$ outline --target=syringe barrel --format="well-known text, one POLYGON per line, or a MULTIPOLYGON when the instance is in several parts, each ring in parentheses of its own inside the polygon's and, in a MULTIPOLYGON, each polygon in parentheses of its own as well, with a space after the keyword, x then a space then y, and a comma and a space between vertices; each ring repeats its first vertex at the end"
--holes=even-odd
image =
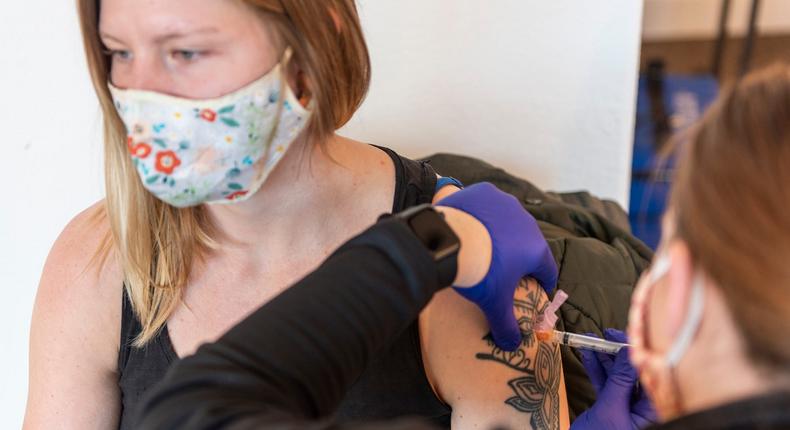
POLYGON ((554 334, 555 342, 577 348, 586 349, 611 354, 616 354, 624 347, 629 346, 627 344, 609 341, 589 336, 581 335, 573 333, 559 331, 555 331, 554 334))

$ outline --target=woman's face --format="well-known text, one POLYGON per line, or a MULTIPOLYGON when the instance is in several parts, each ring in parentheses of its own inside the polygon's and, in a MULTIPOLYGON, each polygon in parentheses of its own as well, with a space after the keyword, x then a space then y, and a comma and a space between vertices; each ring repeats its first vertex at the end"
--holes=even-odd
MULTIPOLYGON (((698 291, 699 287, 688 248, 682 240, 674 237, 674 224, 670 211, 664 218, 662 240, 649 272, 645 273, 634 293, 629 318, 629 333, 633 342, 631 356, 634 365, 640 372, 640 378, 649 394, 660 417, 667 419, 675 416, 681 408, 677 400, 677 352, 669 353, 674 349, 685 344, 678 342, 688 321, 695 325, 687 327, 694 329, 693 337, 696 338, 696 320, 689 318, 697 307, 690 305, 693 291, 698 291)), ((688 351, 684 347, 679 353, 681 359, 686 356, 688 351)))
POLYGON ((240 0, 101 0, 99 27, 101 40, 111 56, 111 83, 120 88, 153 91, 186 98, 201 99, 218 97, 239 89, 261 77, 279 61, 280 49, 261 16, 240 0))

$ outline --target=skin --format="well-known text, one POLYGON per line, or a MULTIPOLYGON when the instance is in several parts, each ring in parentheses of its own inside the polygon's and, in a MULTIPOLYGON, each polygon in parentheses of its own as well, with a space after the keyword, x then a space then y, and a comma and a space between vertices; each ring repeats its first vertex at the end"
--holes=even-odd
MULTIPOLYGON (((745 344, 726 301, 715 282, 704 275, 704 296, 703 315, 697 334, 676 369, 677 391, 682 400, 683 414, 699 411, 783 388, 787 389, 790 384, 774 372, 767 372, 755 366, 746 353, 745 344)), ((702 270, 695 266, 688 245, 675 237, 671 213, 664 218, 663 236, 659 252, 666 252, 672 262, 669 272, 653 286, 647 309, 648 327, 647 337, 651 350, 665 355, 677 336, 685 318, 694 277, 702 270)), ((657 411, 662 420, 675 419, 662 404, 655 404, 657 411)))
MULTIPOLYGON (((325 151, 299 137, 260 190, 247 201, 232 205, 206 206, 217 231, 220 246, 195 264, 182 303, 166 323, 177 355, 191 355, 204 342, 211 342, 264 303, 317 267, 332 251, 392 209, 395 169, 387 155, 374 147, 335 135, 324 141, 325 151)), ((123 275, 113 253, 102 266, 91 259, 108 229, 101 201, 76 217, 64 230, 50 252, 39 286, 31 330, 30 387, 24 429, 64 428, 95 429, 117 428, 120 410, 117 374, 123 275)), ((278 62, 283 51, 262 20, 237 0, 102 0, 100 31, 106 48, 113 52, 111 80, 118 87, 153 91, 193 99, 216 97, 241 88, 263 75, 278 62)), ((474 382, 466 378, 477 354, 488 347, 482 338, 488 332, 481 312, 449 289, 437 295, 420 318, 425 370, 434 389, 454 408, 453 421, 458 428, 486 427, 501 423, 522 429, 529 419, 503 402, 511 395, 507 382, 519 375, 504 366, 480 365, 474 382), (460 402, 459 393, 475 391, 475 401, 460 402)), ((466 239, 460 265, 467 268, 456 281, 461 285, 473 285, 487 272, 491 243, 478 221, 458 211, 447 210, 449 223, 466 239)), ((567 409, 563 385, 559 387, 563 427, 567 427, 567 409)), ((310 92, 291 79, 292 88, 297 94, 310 92)), ((436 195, 437 200, 456 189, 447 186, 436 195)))
POLYGON ((542 289, 534 280, 522 281, 513 298, 523 305, 514 309, 524 337, 518 350, 513 353, 503 352, 484 339, 489 334, 484 316, 476 306, 451 290, 444 290, 437 294, 421 316, 421 339, 423 343, 423 351, 429 358, 426 365, 437 384, 438 395, 453 406, 452 428, 511 428, 516 429, 531 428, 552 430, 568 428, 570 424, 559 352, 553 344, 537 342, 531 329, 538 311, 544 309, 549 300, 542 289), (548 361, 556 361, 549 369, 548 383, 525 384, 542 393, 543 401, 535 408, 525 408, 531 412, 520 412, 504 402, 518 396, 510 385, 536 372, 537 356, 540 348, 549 350, 548 361), (548 414, 549 419, 541 421, 542 406, 549 410, 559 402, 560 415, 548 414), (560 386, 557 390, 545 390, 546 386, 560 386), (514 367, 506 366, 506 360, 514 367), (505 360, 496 360, 503 357, 510 358, 505 360))

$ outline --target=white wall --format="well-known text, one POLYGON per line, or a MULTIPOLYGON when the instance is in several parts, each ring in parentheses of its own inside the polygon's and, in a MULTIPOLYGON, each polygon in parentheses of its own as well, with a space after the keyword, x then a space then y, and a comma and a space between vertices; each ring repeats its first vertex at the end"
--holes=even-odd
MULTIPOLYGON (((443 150, 477 155, 553 189, 587 189, 625 203, 627 196, 641 4, 632 0, 500 0, 491 3, 478 0, 402 0, 398 1, 361 0, 361 8, 373 55, 374 77, 370 98, 345 133, 391 147, 415 157, 443 150)), ((0 209, 0 282, 4 295, 0 305, 0 324, 5 333, 0 360, 0 428, 19 428, 26 398, 28 328, 36 286, 48 249, 69 219, 102 196, 102 184, 98 110, 85 69, 73 1, 28 0, 4 5, 0 30, 0 95, 0 125, 3 135, 0 180, 5 190, 0 209)))
POLYGON ((630 0, 499 0, 495 1, 465 0, 441 1, 407 0, 396 1, 362 0, 360 8, 372 54, 373 84, 366 103, 343 132, 350 136, 394 148, 411 157, 425 156, 437 151, 459 152, 479 157, 529 179, 544 187, 563 190, 585 189, 620 202, 627 207, 640 27, 641 2, 630 0))
MULTIPOLYGON (((662 40, 690 38, 695 39, 713 38, 717 35, 721 0, 645 0, 644 10, 643 35, 646 40, 662 40)), ((761 0, 757 23, 760 34, 790 33, 790 0, 761 0)), ((731 0, 731 7, 727 28, 730 35, 744 35, 748 24, 752 0, 731 0)))
POLYGON ((67 221, 101 196, 101 155, 98 134, 98 110, 85 68, 78 33, 74 1, 27 0, 4 3, 0 17, 0 125, 2 131, 0 181, 3 185, 3 197, 0 206, 0 286, 3 296, 0 302, 0 325, 4 332, 0 357, 0 429, 20 428, 26 399, 28 330, 35 290, 47 252, 67 221))

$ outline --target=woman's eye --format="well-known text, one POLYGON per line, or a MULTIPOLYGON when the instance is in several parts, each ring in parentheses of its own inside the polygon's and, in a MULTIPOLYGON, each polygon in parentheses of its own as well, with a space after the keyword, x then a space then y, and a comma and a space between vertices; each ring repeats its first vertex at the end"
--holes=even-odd
POLYGON ((106 50, 105 53, 110 56, 113 60, 127 61, 131 60, 132 56, 132 55, 130 51, 122 50, 106 50))
POLYGON ((201 52, 197 51, 185 50, 176 50, 172 52, 173 59, 180 60, 189 62, 194 61, 200 57, 201 52))

